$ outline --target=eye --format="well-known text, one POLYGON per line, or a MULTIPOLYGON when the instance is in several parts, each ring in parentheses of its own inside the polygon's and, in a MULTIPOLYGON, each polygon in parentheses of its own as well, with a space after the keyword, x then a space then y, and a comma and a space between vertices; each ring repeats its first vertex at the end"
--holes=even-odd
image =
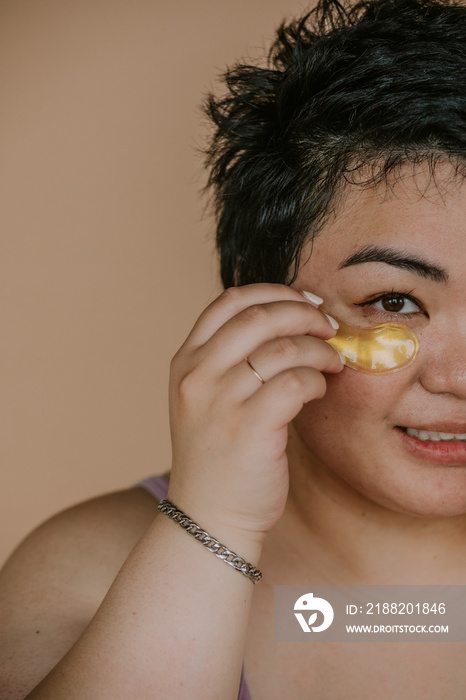
POLYGON ((390 293, 392 294, 386 294, 371 302, 374 306, 382 311, 393 313, 410 314, 420 312, 420 307, 410 297, 402 294, 390 293))
POLYGON ((392 291, 377 295, 372 298, 355 305, 366 308, 366 314, 383 319, 392 319, 396 316, 401 317, 405 320, 416 317, 421 313, 426 313, 421 303, 419 302, 407 292, 398 292, 392 291))

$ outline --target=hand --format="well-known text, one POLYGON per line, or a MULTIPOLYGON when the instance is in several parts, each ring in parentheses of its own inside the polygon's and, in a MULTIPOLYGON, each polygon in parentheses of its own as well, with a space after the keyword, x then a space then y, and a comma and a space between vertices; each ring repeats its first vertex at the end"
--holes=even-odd
POLYGON ((173 452, 173 461, 168 498, 195 520, 199 515, 201 527, 206 520, 240 530, 253 538, 262 539, 282 515, 288 493, 287 426, 308 401, 322 398, 327 388, 323 373, 338 373, 343 367, 339 355, 325 340, 334 336, 335 332, 327 318, 297 290, 284 285, 260 283, 228 289, 203 312, 183 345, 172 360, 170 379, 170 417, 173 452), (264 385, 247 364, 245 356, 264 381, 264 385))

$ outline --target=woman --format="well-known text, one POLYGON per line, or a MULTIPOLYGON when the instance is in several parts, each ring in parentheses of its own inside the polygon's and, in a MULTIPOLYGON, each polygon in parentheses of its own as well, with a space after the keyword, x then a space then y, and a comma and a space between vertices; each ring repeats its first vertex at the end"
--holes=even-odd
POLYGON ((173 464, 167 480, 147 480, 140 487, 85 503, 55 517, 32 534, 13 555, 2 573, 1 695, 10 698, 159 698, 266 699, 463 698, 466 685, 463 644, 280 644, 273 640, 273 585, 318 584, 463 584, 466 580, 463 551, 466 528, 466 275, 464 159, 466 152, 466 8, 438 0, 374 0, 348 10, 325 0, 307 19, 279 29, 268 67, 237 66, 227 74, 227 96, 209 101, 207 110, 217 126, 208 156, 218 215, 218 239, 225 292, 205 310, 172 362, 170 388, 173 464), (401 371, 377 377, 348 368, 329 342, 337 324, 333 317, 363 328, 395 320, 413 329, 421 344, 416 361, 401 371), (241 558, 228 567, 169 517, 177 512, 169 504, 159 512, 154 494, 166 499, 241 558))

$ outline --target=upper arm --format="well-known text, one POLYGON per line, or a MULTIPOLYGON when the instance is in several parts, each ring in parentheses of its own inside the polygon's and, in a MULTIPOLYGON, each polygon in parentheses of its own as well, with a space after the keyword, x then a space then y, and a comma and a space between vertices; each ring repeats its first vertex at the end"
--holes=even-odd
POLYGON ((60 513, 39 527, 24 540, 6 563, 0 574, 0 696, 15 700, 23 699, 61 659, 78 639, 93 617, 127 556, 152 522, 157 512, 154 498, 140 489, 131 489, 98 498, 60 513))

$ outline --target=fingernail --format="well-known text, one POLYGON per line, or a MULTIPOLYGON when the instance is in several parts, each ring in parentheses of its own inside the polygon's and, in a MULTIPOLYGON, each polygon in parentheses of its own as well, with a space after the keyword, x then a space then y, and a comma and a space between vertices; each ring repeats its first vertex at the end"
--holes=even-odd
POLYGON ((305 291, 301 291, 302 295, 307 299, 313 303, 319 305, 323 303, 323 299, 316 295, 312 293, 305 291))
POLYGON ((346 363, 346 359, 337 349, 336 351, 338 354, 343 365, 347 364, 346 363))
POLYGON ((323 312, 329 321, 332 327, 336 330, 339 328, 339 325, 337 321, 327 313, 323 312))

